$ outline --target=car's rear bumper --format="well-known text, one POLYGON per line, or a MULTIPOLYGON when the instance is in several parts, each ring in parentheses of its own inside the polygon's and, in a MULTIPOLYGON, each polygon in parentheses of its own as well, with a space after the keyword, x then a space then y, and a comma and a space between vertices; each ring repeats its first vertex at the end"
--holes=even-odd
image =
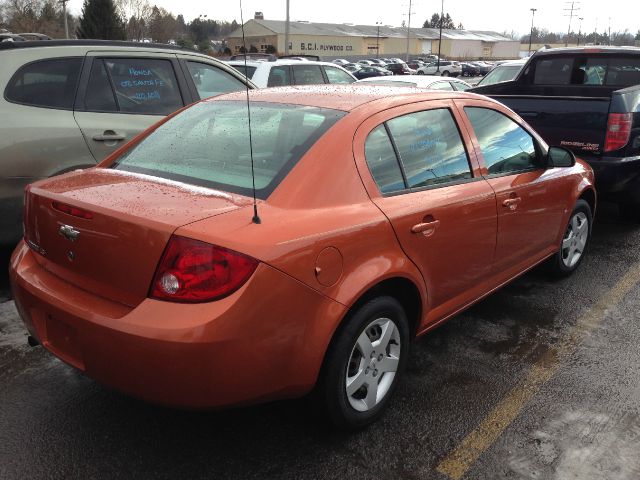
POLYGON ((11 282, 17 308, 28 330, 50 352, 100 382, 133 396, 156 403, 193 409, 252 403, 268 399, 299 396, 310 390, 314 384, 333 329, 344 313, 344 307, 277 270, 262 263, 248 282, 237 292, 219 301, 200 304, 183 304, 147 299, 134 308, 116 303, 71 285, 49 273, 37 261, 36 255, 21 242, 11 260, 11 282))
POLYGON ((594 157, 584 156, 579 154, 593 169, 595 174, 596 188, 600 199, 609 201, 620 202, 627 202, 640 203, 640 156, 636 157, 594 157))

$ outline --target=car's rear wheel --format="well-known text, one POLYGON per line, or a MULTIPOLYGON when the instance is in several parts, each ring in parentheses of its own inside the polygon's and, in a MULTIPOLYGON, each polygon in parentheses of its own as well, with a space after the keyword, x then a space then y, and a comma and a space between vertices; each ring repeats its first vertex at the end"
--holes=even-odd
POLYGON ((559 250, 550 260, 549 265, 553 274, 560 276, 566 276, 575 271, 583 259, 591 233, 592 223, 592 213, 589 205, 585 200, 579 199, 572 212, 561 243, 559 250))
POLYGON ((442 72, 442 76, 446 77, 450 76, 450 72, 445 70, 445 71, 442 72))
POLYGON ((424 75, 425 73, 424 71, 420 70, 418 70, 417 73, 419 75, 424 75))
POLYGON ((392 395, 401 374, 404 369, 409 351, 409 329, 407 317, 400 303, 394 297, 382 296, 368 301, 355 311, 337 333, 328 350, 318 388, 318 395, 324 409, 333 423, 340 428, 351 429, 363 427, 377 420, 382 414, 392 395))

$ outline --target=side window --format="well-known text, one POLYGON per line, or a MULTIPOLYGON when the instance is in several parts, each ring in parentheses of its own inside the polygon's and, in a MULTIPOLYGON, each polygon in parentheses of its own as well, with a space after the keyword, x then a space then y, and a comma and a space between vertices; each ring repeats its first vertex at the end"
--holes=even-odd
POLYGON ((620 58, 610 58, 608 68, 606 79, 606 85, 613 85, 628 86, 640 84, 640 58, 624 57, 620 58))
POLYGON ((292 67, 295 81, 294 83, 297 85, 320 84, 324 84, 325 82, 321 69, 319 65, 295 65, 292 67))
POLYGON ((182 107, 183 103, 172 64, 169 60, 155 59, 124 58, 120 59, 106 58, 104 62, 107 72, 114 87, 119 111, 129 113, 167 115, 182 107))
POLYGON ((88 83, 88 87, 85 97, 85 109, 89 111, 106 112, 117 112, 118 108, 110 81, 103 60, 97 58, 93 63, 88 83))
POLYGON ((465 111, 471 123, 481 149, 489 174, 499 174, 523 171, 541 167, 532 136, 516 123, 501 113, 487 108, 473 107, 465 107, 465 111))
POLYGON ((568 57, 558 57, 560 58, 540 59, 536 64, 534 80, 534 84, 539 85, 569 85, 571 82, 573 59, 568 57))
POLYGON ((287 86, 292 84, 290 74, 289 66, 275 66, 270 69, 267 87, 287 86))
POLYGON ((198 62, 187 61, 187 65, 192 78, 196 86, 198 94, 201 99, 233 91, 243 90, 246 86, 242 82, 225 71, 214 66, 198 62))
POLYGON ((13 76, 6 87, 5 96, 8 101, 33 106, 72 110, 80 71, 82 63, 82 58, 77 58, 66 58, 50 59, 31 63, 20 68, 13 76))
POLYGON ((431 89, 440 90, 452 91, 454 90, 450 82, 444 81, 441 81, 433 83, 429 88, 431 89))
POLYGON ((434 109, 414 113, 395 118, 388 122, 388 126, 399 153, 401 161, 410 189, 473 178, 466 152, 456 124, 448 109, 434 109))
POLYGON ((373 130, 367 137, 365 145, 365 156, 368 167, 377 185, 382 193, 391 193, 405 189, 405 185, 395 152, 383 124, 373 130))
POLYGON ((352 83, 355 81, 352 76, 343 71, 338 68, 333 67, 329 66, 323 66, 328 79, 329 83, 334 84, 345 84, 352 83))

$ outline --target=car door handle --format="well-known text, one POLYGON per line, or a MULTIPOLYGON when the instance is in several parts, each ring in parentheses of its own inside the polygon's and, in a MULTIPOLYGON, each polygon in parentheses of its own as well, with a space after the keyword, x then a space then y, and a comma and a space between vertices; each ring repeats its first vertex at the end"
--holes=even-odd
POLYGON ((426 238, 434 234, 440 223, 439 219, 427 222, 419 223, 411 227, 411 232, 416 234, 421 232, 426 238))
POLYGON ((104 134, 97 134, 91 137, 95 141, 120 141, 125 139, 126 137, 113 131, 106 131, 102 133, 104 134))
POLYGON ((519 197, 510 197, 512 198, 505 199, 502 203, 503 206, 510 209, 511 211, 515 210, 522 199, 519 197))

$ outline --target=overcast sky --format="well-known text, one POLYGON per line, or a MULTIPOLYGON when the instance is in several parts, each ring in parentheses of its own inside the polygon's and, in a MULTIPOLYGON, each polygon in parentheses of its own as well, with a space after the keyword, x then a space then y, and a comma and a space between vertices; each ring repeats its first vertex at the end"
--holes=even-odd
MULTIPOLYGON (((515 31, 522 35, 528 33, 531 25, 531 8, 536 8, 534 25, 539 28, 546 28, 555 32, 567 32, 569 19, 564 9, 570 7, 572 3, 559 0, 500 1, 484 0, 444 0, 444 11, 449 13, 456 24, 461 22, 465 28, 470 30, 515 31)), ((402 21, 406 21, 409 8, 409 0, 290 0, 290 20, 305 20, 313 22, 372 24, 381 20, 385 25, 400 26, 402 21)), ((578 10, 572 22, 572 30, 577 32, 580 22, 578 18, 583 17, 582 32, 593 32, 596 28, 602 34, 611 24, 611 32, 627 30, 635 34, 640 28, 640 0, 583 0, 574 4, 578 10)), ((239 0, 196 1, 192 0, 150 0, 151 4, 162 6, 176 15, 182 14, 187 21, 204 14, 215 20, 240 21, 239 0)), ((286 0, 242 0, 245 21, 253 17, 255 11, 262 11, 266 20, 284 20, 286 13, 286 0)), ((417 0, 412 2, 411 25, 418 27, 435 12, 440 11, 440 1, 417 0)), ((80 14, 82 0, 69 0, 71 13, 80 14)))

